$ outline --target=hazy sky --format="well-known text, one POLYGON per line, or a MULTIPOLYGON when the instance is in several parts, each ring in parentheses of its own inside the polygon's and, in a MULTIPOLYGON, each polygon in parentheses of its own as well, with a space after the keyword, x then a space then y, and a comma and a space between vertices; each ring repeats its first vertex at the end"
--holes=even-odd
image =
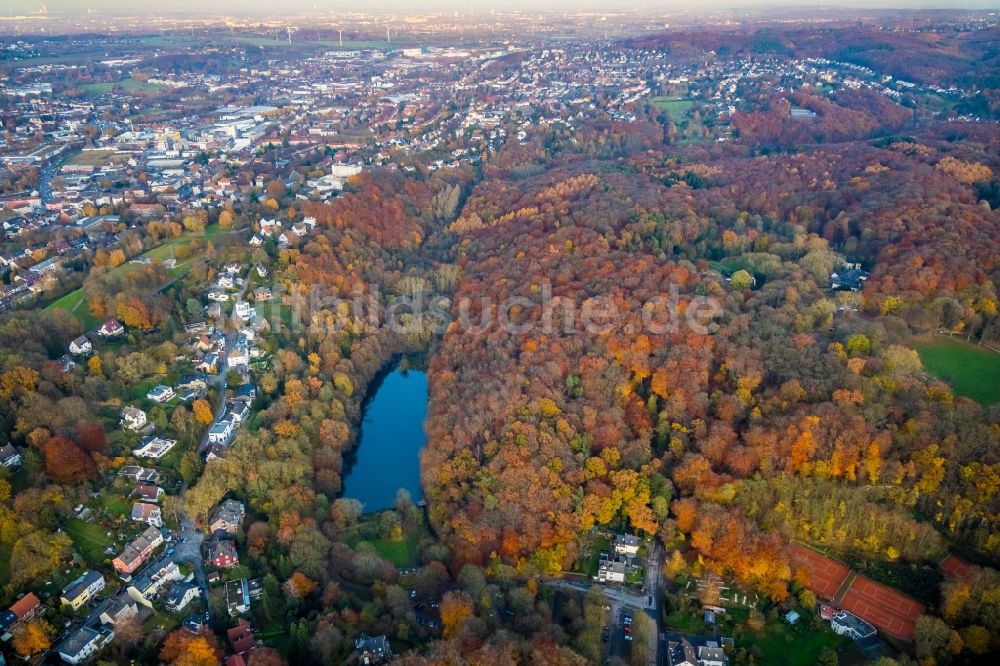
MULTIPOLYGON (((471 5, 478 12, 486 12, 490 9, 571 9, 578 8, 619 10, 631 7, 653 8, 667 10, 680 8, 707 7, 714 9, 729 7, 808 5, 819 6, 820 0, 797 1, 793 0, 627 0, 620 2, 612 0, 456 0, 377 0, 367 3, 350 2, 343 0, 43 0, 50 13, 79 12, 88 10, 133 13, 145 11, 166 11, 226 13, 234 14, 242 12, 267 13, 273 8, 275 12, 307 10, 313 8, 320 10, 377 10, 381 9, 417 13, 442 9, 468 11, 471 5)), ((884 7, 1000 8, 1000 0, 827 0, 825 5, 836 6, 873 8, 884 7)), ((0 0, 0 10, 10 14, 28 14, 36 11, 43 2, 39 0, 0 0)))

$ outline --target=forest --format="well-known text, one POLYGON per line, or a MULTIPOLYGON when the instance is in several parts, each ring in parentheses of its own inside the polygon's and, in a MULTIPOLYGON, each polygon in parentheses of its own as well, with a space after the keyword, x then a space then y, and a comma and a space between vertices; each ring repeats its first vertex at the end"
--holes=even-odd
MULTIPOLYGON (((999 346, 1000 144, 995 125, 967 122, 914 126, 912 110, 868 93, 850 90, 827 96, 802 90, 762 97, 757 110, 734 112, 732 141, 677 143, 668 117, 641 101, 631 122, 598 113, 578 125, 539 124, 530 135, 454 169, 439 169, 399 149, 389 166, 355 175, 328 202, 298 198, 266 157, 230 168, 267 182, 259 201, 119 230, 119 249, 92 253, 76 313, 57 308, 11 310, 0 315, 0 443, 24 451, 21 470, 0 470, 0 558, 4 604, 52 579, 65 562, 95 564, 71 529, 82 505, 106 505, 134 441, 119 426, 120 409, 157 383, 188 373, 186 326, 204 317, 203 294, 227 262, 268 269, 275 300, 259 309, 275 315, 257 334, 265 361, 255 368, 253 415, 226 455, 204 461, 196 449, 224 396, 215 386, 190 405, 150 407, 149 420, 178 442, 178 456, 165 467, 167 521, 205 523, 224 498, 245 502, 247 517, 236 537, 242 560, 228 575, 260 580, 261 597, 248 615, 271 641, 250 664, 332 664, 351 658, 357 635, 388 635, 404 664, 586 664, 600 660, 604 597, 596 592, 557 596, 547 584, 582 563, 597 534, 628 532, 665 547, 670 565, 663 580, 687 571, 711 574, 755 595, 772 614, 817 602, 788 548, 792 542, 811 545, 919 598, 928 607, 913 645, 899 645, 899 664, 985 664, 1000 648, 1000 405, 975 402, 924 367, 917 347, 941 335, 989 350, 999 346), (405 354, 426 358, 430 391, 421 473, 426 508, 401 493, 394 508, 374 516, 341 494, 345 462, 357 441, 368 384, 405 354), (96 320, 121 319, 129 333, 77 364, 65 364, 66 347, 96 320), (261 217, 317 223, 299 245, 249 247, 239 236, 259 233, 261 217), (419 295, 444 305, 450 324, 416 308, 401 315, 402 328, 383 324, 396 303, 419 295), (127 266, 128 261, 177 240, 182 273, 157 261, 127 266), (832 289, 831 276, 851 263, 868 276, 856 291, 832 289), (951 553, 971 564, 966 577, 943 577, 936 567, 951 553), (615 313, 596 329, 577 315, 596 302, 615 313), (367 297, 375 310, 359 318, 338 298, 367 297), (717 306, 706 325, 693 326, 690 314, 706 302, 717 306), (815 112, 815 123, 790 118, 792 106, 815 112)), ((646 43, 680 53, 711 48, 724 55, 762 52, 848 58, 861 65, 878 56, 895 75, 945 82, 969 75, 971 61, 994 63, 996 49, 961 33, 922 40, 896 55, 892 33, 863 31, 834 47, 819 32, 778 30, 764 33, 678 33, 646 43)), ((198 634, 175 627, 121 631, 104 657, 115 663, 215 664, 229 617, 216 598, 212 622, 198 634)), ((17 635, 15 650, 26 658, 47 649, 56 627, 40 619, 17 635)), ((743 651, 732 663, 778 663, 743 651)), ((306 159, 289 167, 303 177, 319 168, 306 159)))

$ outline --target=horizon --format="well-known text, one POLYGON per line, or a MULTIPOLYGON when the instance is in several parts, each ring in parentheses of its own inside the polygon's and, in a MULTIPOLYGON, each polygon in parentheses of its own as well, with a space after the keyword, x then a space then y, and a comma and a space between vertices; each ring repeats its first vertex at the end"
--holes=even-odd
MULTIPOLYGON (((926 0, 915 2, 911 0, 836 0, 832 2, 819 1, 804 5, 793 0, 712 0, 675 2, 671 0, 636 2, 624 7, 609 8, 606 3, 595 0, 543 0, 539 2, 524 0, 499 0, 487 5, 459 0, 432 0, 418 4, 394 0, 361 10, 346 3, 328 2, 313 0, 288 0, 281 4, 281 12, 316 13, 342 12, 356 14, 403 13, 414 15, 448 13, 463 15, 484 15, 494 12, 515 12, 596 11, 608 14, 637 14, 655 12, 732 11, 794 9, 798 11, 817 10, 825 11, 846 10, 901 10, 923 11, 930 10, 977 11, 1000 10, 1000 6, 991 0, 964 0, 957 2, 942 0, 926 0)), ((176 0, 166 7, 160 2, 111 0, 51 0, 44 2, 37 0, 6 0, 1 10, 8 15, 28 18, 61 17, 99 13, 118 15, 167 14, 257 16, 271 13, 275 5, 271 0, 216 0, 210 10, 197 0, 176 0)))

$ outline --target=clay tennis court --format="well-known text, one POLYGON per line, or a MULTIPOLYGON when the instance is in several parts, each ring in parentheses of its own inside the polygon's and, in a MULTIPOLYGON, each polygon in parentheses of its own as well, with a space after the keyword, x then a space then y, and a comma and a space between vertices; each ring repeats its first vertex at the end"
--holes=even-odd
POLYGON ((916 618, 924 613, 924 606, 912 598, 891 588, 859 575, 853 582, 839 606, 867 621, 886 633, 907 641, 912 640, 916 618))
POLYGON ((964 579, 970 575, 970 568, 969 564, 957 556, 950 554, 939 564, 939 569, 943 575, 951 578, 964 579))
POLYGON ((790 552, 793 568, 799 569, 805 572, 808 578, 807 587, 822 598, 833 599, 850 572, 847 566, 812 549, 797 543, 791 543, 790 552))

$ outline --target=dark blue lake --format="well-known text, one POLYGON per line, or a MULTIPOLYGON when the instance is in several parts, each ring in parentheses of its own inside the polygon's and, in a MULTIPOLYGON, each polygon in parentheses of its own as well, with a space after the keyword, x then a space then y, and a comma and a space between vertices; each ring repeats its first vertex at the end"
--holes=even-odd
POLYGON ((424 423, 427 411, 428 389, 426 372, 395 369, 370 389, 376 391, 367 402, 361 427, 359 443, 353 459, 345 469, 346 474, 343 480, 343 496, 360 500, 364 505, 365 513, 393 507, 398 489, 404 488, 409 491, 414 502, 421 500, 419 454, 426 442, 424 423))

